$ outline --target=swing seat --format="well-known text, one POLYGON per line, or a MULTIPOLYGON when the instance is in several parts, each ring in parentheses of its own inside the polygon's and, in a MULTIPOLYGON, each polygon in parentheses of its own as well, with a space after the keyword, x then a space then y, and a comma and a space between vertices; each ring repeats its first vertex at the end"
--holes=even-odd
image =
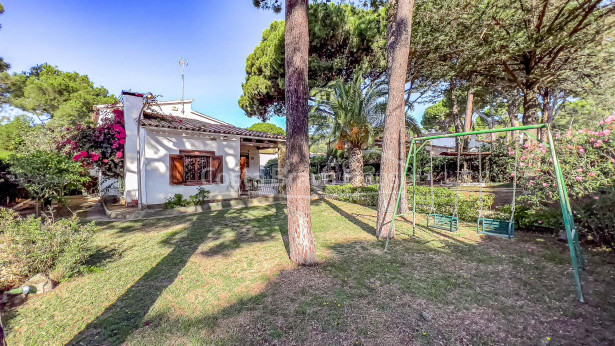
POLYGON ((514 222, 503 220, 483 218, 479 218, 477 224, 477 230, 478 234, 483 234, 496 236, 510 239, 514 237, 514 222))
POLYGON ((458 217, 453 216, 449 216, 438 214, 428 214, 427 222, 427 226, 430 227, 452 232, 457 231, 458 229, 458 225, 459 221, 458 217))

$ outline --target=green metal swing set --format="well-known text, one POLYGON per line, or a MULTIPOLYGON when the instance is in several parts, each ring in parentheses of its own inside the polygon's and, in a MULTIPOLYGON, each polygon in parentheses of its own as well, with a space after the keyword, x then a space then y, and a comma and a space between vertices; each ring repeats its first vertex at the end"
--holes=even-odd
MULTIPOLYGON (((580 277, 580 269, 586 269, 581 252, 577 229, 575 225, 566 186, 564 181, 560 164, 557 157, 550 128, 547 124, 522 126, 456 133, 413 138, 411 141, 404 172, 404 178, 408 173, 408 169, 412 158, 412 183, 413 193, 412 210, 407 213, 398 214, 404 184, 400 184, 391 227, 393 230, 396 218, 412 213, 412 236, 416 235, 416 157, 426 144, 436 139, 447 138, 455 138, 458 142, 460 137, 485 134, 519 131, 532 139, 537 140, 530 130, 546 129, 548 144, 554 168, 562 213, 569 247, 575 283, 579 300, 584 303, 584 299, 580 277)), ((483 185, 481 154, 479 149, 479 173, 481 205, 477 222, 477 232, 481 234, 493 235, 511 239, 514 235, 514 220, 516 189, 517 182, 518 146, 518 141, 515 150, 515 160, 513 180, 513 200, 511 208, 511 216, 509 220, 494 219, 482 217, 482 183, 483 185)), ((448 231, 457 231, 459 226, 458 205, 459 193, 459 182, 461 146, 457 144, 457 181, 455 205, 453 215, 435 214, 433 180, 433 174, 431 176, 431 210, 427 217, 427 226, 448 231)), ((390 242, 390 231, 385 242, 385 250, 387 250, 390 242)), ((430 165, 433 173, 433 159, 430 154, 430 165)))

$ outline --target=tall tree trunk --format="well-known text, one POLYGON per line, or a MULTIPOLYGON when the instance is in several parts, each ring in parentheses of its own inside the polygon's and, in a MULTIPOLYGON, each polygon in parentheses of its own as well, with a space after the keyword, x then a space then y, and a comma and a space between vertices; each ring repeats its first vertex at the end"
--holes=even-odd
POLYGON ((534 125, 538 124, 538 112, 540 109, 540 102, 538 102, 538 91, 535 86, 531 86, 524 89, 523 92, 523 125, 534 125))
POLYGON ((361 147, 351 147, 349 157, 349 162, 351 177, 350 181, 353 186, 364 186, 363 169, 363 151, 361 147))
POLYGON ((391 226, 398 193, 401 181, 406 180, 401 169, 402 165, 399 161, 405 151, 406 136, 405 131, 405 101, 404 97, 406 77, 410 47, 410 41, 414 0, 390 0, 392 5, 392 13, 388 28, 387 59, 387 73, 389 80, 389 92, 386 113, 383 141, 383 148, 381 162, 381 179, 379 191, 376 233, 378 238, 394 237, 394 230, 391 226))
MULTIPOLYGON (((540 109, 540 105, 538 97, 538 92, 536 87, 532 84, 531 86, 526 87, 524 91, 523 104, 523 125, 534 125, 539 123, 539 118, 538 113, 540 109)), ((529 130, 534 136, 538 135, 538 130, 529 130)))
POLYGON ((471 131, 472 127, 472 122, 474 98, 474 87, 471 86, 468 91, 467 98, 466 106, 466 110, 464 122, 464 132, 468 132, 471 131))
POLYGON ((310 201, 309 152, 308 115, 309 110, 308 103, 309 92, 308 85, 308 54, 309 42, 308 19, 308 0, 286 0, 285 66, 286 84, 285 99, 286 103, 287 151, 286 169, 289 243, 291 261, 301 265, 309 265, 317 262, 311 216, 310 201))
MULTIPOLYGON (((464 132, 468 132, 471 131, 472 127, 473 106, 474 102, 474 87, 470 86, 468 90, 467 96, 466 109, 463 127, 464 132)), ((464 147, 469 149, 470 139, 469 137, 464 137, 464 147)), ((464 170, 468 168, 464 166, 464 170)))
POLYGON ((452 115, 455 126, 455 131, 458 132, 462 132, 462 128, 460 119, 459 112, 458 100, 456 94, 456 88, 455 81, 451 80, 449 89, 451 94, 452 106, 452 115))
MULTIPOLYGON (((509 118, 512 127, 516 127, 520 125, 519 124, 518 114, 520 110, 520 103, 521 101, 519 95, 511 95, 507 97, 507 111, 509 118)), ((513 130, 512 135, 513 142, 517 140, 518 136, 517 132, 513 130)))

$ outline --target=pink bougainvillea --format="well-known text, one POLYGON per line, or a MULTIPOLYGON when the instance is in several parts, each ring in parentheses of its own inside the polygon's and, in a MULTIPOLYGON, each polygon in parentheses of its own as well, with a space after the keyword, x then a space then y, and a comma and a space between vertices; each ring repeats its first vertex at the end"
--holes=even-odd
POLYGON ((124 163, 123 154, 126 135, 124 124, 124 119, 123 110, 119 107, 111 111, 112 116, 107 116, 98 126, 84 126, 79 124, 73 128, 65 128, 66 133, 57 144, 60 149, 68 154, 72 155, 74 162, 81 162, 86 166, 90 168, 99 168, 106 176, 118 177, 122 175, 124 163))

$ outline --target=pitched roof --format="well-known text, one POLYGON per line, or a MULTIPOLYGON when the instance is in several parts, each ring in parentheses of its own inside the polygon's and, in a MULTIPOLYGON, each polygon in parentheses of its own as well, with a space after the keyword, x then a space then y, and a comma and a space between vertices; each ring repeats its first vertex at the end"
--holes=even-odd
POLYGON ((192 119, 173 116, 167 114, 163 114, 157 111, 145 109, 144 116, 141 121, 141 126, 173 129, 202 132, 206 133, 234 135, 249 137, 254 137, 267 139, 286 140, 285 136, 271 134, 262 132, 247 130, 230 125, 214 124, 192 119))

